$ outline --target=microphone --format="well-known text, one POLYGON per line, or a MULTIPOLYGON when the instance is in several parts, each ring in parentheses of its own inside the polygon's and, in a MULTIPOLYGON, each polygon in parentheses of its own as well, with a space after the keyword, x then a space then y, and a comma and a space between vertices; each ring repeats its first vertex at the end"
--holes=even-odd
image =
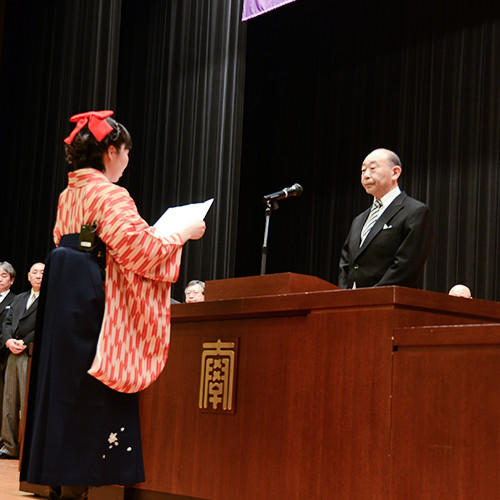
POLYGON ((266 202, 272 201, 276 201, 290 197, 295 196, 300 196, 303 191, 302 185, 296 183, 291 186, 287 188, 284 188, 280 191, 276 192, 263 196, 263 201, 266 202))

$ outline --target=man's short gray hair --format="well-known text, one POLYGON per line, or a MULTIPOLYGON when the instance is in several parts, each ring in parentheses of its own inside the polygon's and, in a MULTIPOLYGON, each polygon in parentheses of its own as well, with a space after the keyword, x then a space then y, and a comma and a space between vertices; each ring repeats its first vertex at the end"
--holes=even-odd
POLYGON ((185 290, 190 287, 196 285, 200 285, 202 290, 203 295, 205 291, 205 282, 200 280, 192 280, 186 285, 185 290))
POLYGON ((1 262, 0 263, 0 268, 2 269, 10 275, 11 279, 14 279, 16 275, 16 272, 14 268, 9 262, 5 261, 1 262))
POLYGON ((402 168, 402 164, 400 159, 398 155, 394 152, 390 150, 386 150, 388 159, 392 164, 392 166, 401 166, 402 168))

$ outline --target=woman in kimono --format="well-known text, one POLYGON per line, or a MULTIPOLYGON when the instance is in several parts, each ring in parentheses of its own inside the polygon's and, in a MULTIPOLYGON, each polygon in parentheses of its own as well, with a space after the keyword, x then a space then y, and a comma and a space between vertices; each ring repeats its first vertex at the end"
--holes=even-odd
POLYGON ((177 280, 183 244, 190 239, 202 238, 206 223, 198 221, 167 237, 161 237, 141 218, 133 201, 126 189, 115 185, 128 165, 131 138, 125 127, 111 118, 113 111, 85 112, 70 119, 77 124, 65 142, 66 159, 69 166, 68 187, 60 194, 54 234, 55 249, 48 255, 39 305, 31 372, 26 429, 20 480, 50 486, 50 498, 87 498, 88 487, 113 484, 128 485, 144 481, 144 474, 136 393, 153 382, 164 367, 168 353, 170 326, 170 284, 177 280))

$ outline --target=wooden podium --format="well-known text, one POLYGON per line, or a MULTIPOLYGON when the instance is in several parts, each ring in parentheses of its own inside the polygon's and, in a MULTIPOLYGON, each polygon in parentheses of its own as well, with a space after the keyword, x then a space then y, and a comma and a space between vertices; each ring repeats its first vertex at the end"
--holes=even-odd
POLYGON ((427 499, 463 499, 486 500, 500 498, 500 476, 498 472, 500 460, 500 392, 498 388, 500 377, 500 324, 488 325, 476 325, 405 328, 395 329, 393 373, 391 446, 392 466, 392 498, 412 500, 427 499))
MULTIPOLYGON (((413 442, 421 430, 419 415, 425 402, 425 391, 446 390, 443 384, 435 387, 426 373, 426 360, 414 361, 414 371, 408 374, 395 339, 409 341, 407 327, 472 324, 468 341, 483 330, 480 324, 500 322, 500 303, 451 297, 442 294, 399 287, 342 290, 315 277, 287 274, 207 282, 205 303, 173 305, 172 312, 172 334, 171 347, 165 371, 151 387, 139 395, 146 481, 127 490, 127 499, 171 499, 188 498, 218 500, 330 500, 463 498, 459 496, 408 496, 421 474, 416 457, 420 457, 417 444, 404 453, 406 441, 413 442), (398 395, 397 406, 392 403, 395 389, 398 395)), ((481 412, 493 411, 497 446, 500 438, 499 402, 490 396, 481 412)), ((499 372, 494 380, 483 376, 477 372, 473 383, 498 385, 499 372)), ((459 398, 465 383, 461 378, 454 391, 459 398)), ((472 441, 463 450, 480 455, 472 441)), ((469 472, 463 468, 455 472, 462 477, 469 472)), ((469 411, 466 399, 459 411, 469 411)), ((419 347, 406 349, 424 355, 419 347)), ((500 498, 499 489, 489 498, 500 498)), ((490 378, 493 368, 484 375, 490 378)))

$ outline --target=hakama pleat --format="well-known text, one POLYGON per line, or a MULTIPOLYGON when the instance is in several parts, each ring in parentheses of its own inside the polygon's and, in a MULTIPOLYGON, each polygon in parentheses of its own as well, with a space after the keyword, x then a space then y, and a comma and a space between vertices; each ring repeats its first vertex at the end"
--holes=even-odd
POLYGON ((111 484, 129 485, 144 481, 144 475, 138 409, 137 394, 124 394, 111 389, 87 373, 95 354, 104 311, 104 292, 101 271, 94 255, 74 248, 78 242, 78 235, 68 235, 61 239, 60 246, 51 251, 47 259, 39 302, 30 381, 27 420, 21 469, 21 480, 43 485, 82 485, 97 486, 111 484))

